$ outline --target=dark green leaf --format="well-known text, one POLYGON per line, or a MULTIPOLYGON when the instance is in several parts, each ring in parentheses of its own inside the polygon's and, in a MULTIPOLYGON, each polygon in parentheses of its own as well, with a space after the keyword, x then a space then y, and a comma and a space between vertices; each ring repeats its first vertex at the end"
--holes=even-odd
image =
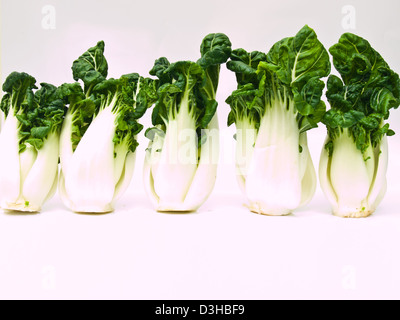
POLYGON ((399 76, 391 69, 378 52, 373 49, 368 41, 352 33, 345 33, 340 38, 337 44, 333 45, 329 50, 333 58, 333 63, 341 78, 331 75, 328 81, 327 97, 331 107, 324 119, 329 130, 335 131, 337 127, 349 128, 358 148, 364 153, 371 141, 376 146, 384 135, 389 133, 383 121, 389 118, 390 109, 397 108, 400 103, 400 83, 399 76))
POLYGON ((75 81, 82 80, 85 88, 85 92, 88 96, 88 94, 92 87, 97 84, 106 79, 108 72, 108 64, 105 58, 104 53, 105 44, 104 41, 99 41, 96 46, 90 48, 82 55, 78 59, 73 62, 72 69, 73 73, 73 77, 75 81))

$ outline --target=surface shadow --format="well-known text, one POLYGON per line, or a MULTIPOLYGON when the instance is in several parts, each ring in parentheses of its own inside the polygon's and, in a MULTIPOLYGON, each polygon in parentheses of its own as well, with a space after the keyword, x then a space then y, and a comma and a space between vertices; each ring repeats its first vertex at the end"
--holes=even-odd
POLYGON ((42 212, 31 212, 21 211, 15 210, 3 209, 4 214, 8 216, 35 216, 40 214, 42 212))

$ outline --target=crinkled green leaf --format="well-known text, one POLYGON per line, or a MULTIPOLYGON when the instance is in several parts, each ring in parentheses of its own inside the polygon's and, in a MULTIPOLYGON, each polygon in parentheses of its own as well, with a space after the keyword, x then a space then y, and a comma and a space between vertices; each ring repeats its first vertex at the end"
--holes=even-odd
POLYGON ((160 58, 155 61, 153 68, 149 71, 149 75, 155 76, 159 79, 160 85, 171 82, 172 78, 171 79, 171 74, 167 72, 165 72, 168 68, 170 64, 170 63, 167 58, 163 57, 160 58))
POLYGON ((22 72, 12 72, 6 79, 3 84, 2 88, 5 93, 2 99, 0 106, 6 117, 11 109, 13 109, 15 113, 23 111, 27 108, 31 108, 33 104, 33 98, 34 96, 33 89, 36 89, 36 79, 30 75, 26 73, 22 72))
POLYGON ((200 115, 199 120, 200 120, 198 126, 201 129, 206 129, 208 125, 213 118, 217 110, 218 104, 216 100, 208 100, 206 104, 204 109, 204 113, 200 115))
POLYGON ((392 130, 388 129, 388 125, 383 122, 389 118, 390 110, 398 107, 400 103, 400 77, 388 65, 379 53, 373 49, 367 40, 352 33, 345 33, 340 38, 337 44, 333 45, 329 50, 333 58, 333 63, 341 78, 334 75, 330 76, 327 83, 327 97, 331 108, 325 116, 323 121, 327 127, 330 136, 334 137, 338 128, 348 128, 354 139, 359 150, 364 152, 370 143, 377 145, 385 134, 395 134, 392 130))
POLYGON ((275 72, 279 80, 283 83, 299 90, 312 78, 322 78, 328 76, 330 72, 330 63, 328 53, 321 42, 318 39, 315 31, 306 25, 292 38, 286 38, 276 43, 271 49, 267 55, 267 63, 276 67, 275 72))
POLYGON ((232 94, 226 99, 226 103, 231 106, 231 111, 228 117, 228 126, 242 119, 247 119, 254 124, 258 129, 260 120, 264 113, 265 107, 265 100, 257 95, 257 90, 252 83, 249 83, 232 92, 232 94))
MULTIPOLYGON (((196 118, 197 122, 203 124, 201 117, 205 115, 205 111, 207 103, 204 96, 200 92, 199 86, 200 87, 204 85, 205 73, 199 64, 191 61, 179 61, 168 65, 168 67, 163 70, 163 73, 157 73, 161 84, 161 79, 170 79, 170 83, 164 83, 157 88, 157 100, 152 115, 152 122, 154 126, 159 125, 165 125, 171 116, 174 117, 179 111, 180 103, 186 94, 188 98, 189 108, 196 118), (168 78, 165 73, 169 75, 168 78)), ((160 61, 156 60, 156 64, 160 61)))
POLYGON ((203 40, 200 47, 201 57, 197 62, 203 69, 207 69, 213 66, 218 66, 226 62, 230 56, 231 52, 231 43, 229 38, 225 34, 221 33, 211 33, 206 36, 203 40))
POLYGON ((196 131, 200 134, 201 129, 206 129, 216 113, 218 104, 216 100, 216 94, 219 82, 219 77, 221 65, 227 61, 231 53, 231 43, 228 37, 222 33, 212 33, 203 38, 200 48, 201 57, 196 62, 188 60, 171 63, 164 57, 157 59, 149 73, 159 78, 153 83, 157 89, 155 98, 151 95, 147 95, 146 99, 150 99, 154 105, 152 113, 152 124, 160 130, 166 131, 168 121, 176 116, 180 111, 181 103, 188 104, 190 114, 196 122, 196 131))
POLYGON ((135 73, 123 75, 118 79, 112 78, 105 80, 98 84, 93 88, 93 93, 100 101, 100 109, 111 107, 116 116, 116 132, 113 140, 115 144, 125 143, 131 152, 134 152, 138 144, 136 137, 143 127, 137 120, 143 116, 146 111, 153 103, 155 99, 155 91, 154 80, 146 79, 135 73))
POLYGON ((266 60, 266 54, 262 52, 258 51, 248 52, 241 48, 232 51, 230 59, 227 63, 227 68, 235 73, 238 86, 245 85, 249 83, 257 84, 258 80, 257 69, 260 62, 266 60))
POLYGON ((49 134, 53 132, 59 133, 64 119, 66 108, 60 89, 52 84, 46 83, 41 83, 39 90, 36 86, 36 82, 35 78, 25 73, 12 72, 7 78, 3 86, 6 93, 2 100, 1 107, 6 116, 10 116, 8 111, 13 110, 13 115, 17 118, 19 125, 18 129, 19 145, 20 152, 23 152, 29 144, 38 149, 42 148, 49 134))
POLYGON ((284 38, 273 45, 267 54, 256 51, 249 53, 242 49, 232 50, 231 58, 227 63, 228 69, 235 72, 238 87, 226 101, 232 109, 228 119, 228 125, 242 118, 246 118, 258 126, 261 118, 271 105, 278 101, 282 108, 287 108, 289 103, 294 103, 299 130, 303 132, 316 127, 322 119, 326 109, 325 103, 320 99, 325 85, 321 78, 326 77, 330 72, 330 64, 328 52, 317 38, 316 32, 308 26, 304 26, 294 37, 284 38))
POLYGON ((73 78, 76 81, 81 80, 84 84, 84 90, 87 95, 93 87, 97 84, 106 79, 108 72, 108 64, 104 54, 105 45, 104 41, 99 41, 96 46, 90 48, 76 60, 74 61, 72 66, 73 78))
POLYGON ((209 99, 215 99, 219 81, 220 67, 227 61, 231 54, 232 49, 231 48, 232 45, 228 36, 222 33, 211 33, 206 36, 203 40, 200 47, 201 58, 197 62, 206 73, 206 82, 202 88, 202 89, 209 99))

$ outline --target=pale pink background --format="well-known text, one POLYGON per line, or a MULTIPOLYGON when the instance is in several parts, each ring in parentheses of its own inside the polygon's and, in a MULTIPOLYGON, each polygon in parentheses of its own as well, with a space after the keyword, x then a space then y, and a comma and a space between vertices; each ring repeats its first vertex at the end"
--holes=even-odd
MULTIPOLYGON (((394 112, 389 124, 399 134, 389 139, 390 152, 387 195, 376 213, 368 219, 344 220, 331 215, 329 206, 319 187, 313 201, 305 208, 287 217, 265 217, 250 213, 243 205, 245 201, 236 182, 233 160, 234 144, 234 127, 226 128, 226 119, 229 109, 224 100, 235 87, 234 75, 222 67, 218 94, 222 147, 218 178, 213 194, 197 213, 186 215, 161 214, 154 211, 143 190, 142 171, 146 139, 140 134, 136 168, 131 187, 118 204, 114 213, 105 215, 78 215, 65 209, 57 195, 43 207, 42 213, 30 215, 0 213, 0 299, 284 299, 400 299, 400 209, 400 109, 394 112)), ((368 1, 250 1, 172 1, 26 0, 1 0, 1 54, 2 80, 12 71, 25 71, 35 76, 39 82, 62 83, 72 81, 71 66, 74 59, 99 40, 105 40, 110 76, 117 77, 123 73, 138 72, 146 76, 156 57, 165 56, 171 60, 198 59, 201 39, 210 32, 224 32, 229 36, 235 48, 267 51, 273 43, 284 37, 294 35, 305 23, 315 29, 321 41, 328 47, 337 41, 344 31, 342 7, 352 5, 356 10, 356 30, 350 30, 368 39, 394 69, 400 73, 400 2, 396 0, 368 1), (56 11, 55 29, 44 30, 42 7, 52 4, 56 11)), ((309 145, 316 167, 326 130, 321 127, 309 133, 309 145)), ((150 112, 141 121, 146 126, 150 125, 150 112)))

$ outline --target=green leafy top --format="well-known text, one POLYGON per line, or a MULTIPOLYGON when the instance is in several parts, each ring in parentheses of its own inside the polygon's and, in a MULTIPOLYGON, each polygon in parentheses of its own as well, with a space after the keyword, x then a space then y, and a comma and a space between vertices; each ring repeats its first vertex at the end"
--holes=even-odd
POLYGON ((113 141, 116 145, 123 142, 126 143, 130 151, 134 152, 138 144, 135 137, 142 129, 142 125, 138 123, 138 119, 142 117, 148 108, 154 103, 155 99, 156 84, 154 80, 142 77, 136 73, 127 74, 122 76, 118 79, 111 78, 107 79, 108 69, 108 64, 104 54, 104 41, 99 41, 96 46, 89 49, 73 63, 72 67, 74 83, 66 83, 60 86, 60 90, 64 99, 65 103, 69 105, 68 112, 72 115, 71 140, 74 151, 93 120, 102 109, 110 107, 116 115, 116 133, 113 141))
POLYGON ((12 72, 6 79, 2 87, 3 91, 5 94, 2 99, 0 106, 6 117, 7 117, 10 111, 13 112, 14 115, 18 113, 23 113, 25 110, 33 105, 33 100, 34 94, 33 89, 37 89, 36 84, 36 79, 30 75, 26 73, 12 72))
POLYGON ((92 88, 97 84, 101 82, 107 78, 108 70, 108 64, 104 54, 105 45, 104 41, 99 41, 96 46, 90 48, 76 60, 74 61, 72 66, 73 78, 75 81, 82 80, 84 85, 84 91, 87 96, 89 96, 92 88))
POLYGON ((218 104, 216 100, 216 96, 219 80, 219 76, 221 64, 225 63, 229 57, 231 52, 231 43, 228 37, 222 33, 213 33, 206 36, 203 40, 200 47, 201 58, 195 62, 191 61, 178 61, 174 63, 170 63, 166 57, 162 57, 156 60, 149 74, 157 77, 157 100, 154 107, 152 115, 152 122, 154 126, 160 125, 165 132, 169 118, 176 116, 180 109, 182 100, 187 101, 189 109, 192 115, 196 120, 196 129, 206 129, 216 112, 218 104))
POLYGON ((259 80, 258 76, 257 71, 258 66, 261 61, 266 61, 266 54, 262 52, 258 51, 248 52, 241 48, 232 51, 230 59, 227 63, 227 68, 235 73, 238 87, 249 84, 253 84, 254 86, 258 86, 259 80))
POLYGON ((154 104, 155 96, 155 86, 154 81, 148 78, 144 78, 136 73, 131 73, 120 77, 119 79, 108 79, 96 85, 93 89, 93 93, 99 101, 99 110, 109 107, 112 108, 112 112, 116 114, 116 132, 113 140, 115 144, 126 143, 130 151, 134 152, 138 144, 136 140, 136 135, 144 128, 137 120, 142 117, 150 105, 154 104))
POLYGON ((71 83, 65 83, 60 86, 61 93, 65 102, 68 106, 68 113, 73 115, 71 131, 72 131, 71 138, 73 149, 74 151, 95 116, 98 112, 99 106, 99 102, 92 93, 94 86, 106 79, 108 72, 108 64, 104 55, 105 45, 104 41, 99 41, 95 46, 90 48, 72 63, 72 71, 73 79, 77 82, 71 83))
POLYGON ((5 113, 6 117, 11 116, 15 116, 18 121, 19 149, 21 153, 27 148, 27 144, 31 145, 37 150, 41 149, 50 133, 59 133, 61 128, 66 110, 59 87, 46 83, 40 83, 40 89, 34 91, 37 87, 35 78, 25 73, 12 72, 7 78, 3 86, 3 90, 7 93, 3 96, 0 109, 5 113))
POLYGON ((71 132, 71 137, 72 147, 74 151, 91 123, 96 113, 96 102, 91 98, 86 98, 85 94, 79 81, 74 83, 65 83, 60 86, 60 90, 66 105, 68 105, 68 114, 72 115, 71 132))
POLYGON ((328 53, 318 39, 315 31, 306 25, 293 37, 285 38, 274 44, 266 55, 259 51, 247 52, 243 49, 234 50, 227 64, 228 69, 236 73, 238 87, 226 101, 232 107, 228 119, 228 126, 244 117, 253 122, 256 128, 258 128, 260 120, 270 106, 276 101, 280 101, 281 105, 289 108, 289 104, 293 103, 301 133, 317 126, 326 110, 325 104, 321 99, 324 83, 321 78, 328 76, 331 68, 328 53))
POLYGON ((208 99, 216 99, 216 94, 219 82, 219 77, 221 65, 225 63, 229 58, 232 50, 231 47, 232 46, 229 38, 225 34, 221 33, 211 33, 206 36, 203 40, 200 47, 201 58, 197 62, 204 70, 206 74, 206 83, 203 88, 204 93, 207 95, 208 99))
POLYGON ((226 99, 226 103, 232 107, 228 117, 228 126, 229 126, 241 119, 246 119, 257 128, 259 127, 260 121, 264 108, 264 102, 258 91, 260 84, 260 77, 257 71, 259 63, 266 60, 266 54, 259 51, 248 52, 241 48, 232 51, 230 59, 227 63, 227 68, 235 73, 237 82, 237 90, 233 91, 231 95, 226 99))
POLYGON ((174 118, 181 108, 181 102, 184 101, 188 104, 189 111, 196 119, 198 128, 202 129, 206 128, 214 115, 217 107, 215 99, 209 100, 199 93, 205 82, 205 72, 197 63, 190 61, 179 61, 171 64, 164 58, 159 58, 156 62, 154 67, 149 74, 159 76, 157 95, 157 100, 154 107, 152 115, 152 121, 153 125, 160 125, 164 127, 168 123, 169 119, 174 118), (163 71, 159 71, 160 63, 160 59, 165 67, 163 71))
MULTIPOLYGON (((17 116, 17 117, 21 124, 20 135, 22 138, 20 143, 26 143, 34 146, 37 150, 41 149, 46 139, 50 133, 56 133, 57 135, 60 133, 66 111, 66 107, 63 101, 58 87, 47 83, 40 83, 40 89, 35 92, 33 108, 29 108, 27 112, 17 116)), ((20 152, 26 148, 21 144, 20 147, 20 152)))
MULTIPOLYGON (((333 63, 341 78, 334 75, 330 76, 327 83, 327 98, 331 107, 324 117, 323 122, 327 127, 329 135, 332 139, 345 128, 352 135, 359 151, 364 152, 371 143, 374 147, 378 145, 385 134, 391 137, 394 133, 384 121, 388 119, 390 113, 390 109, 399 107, 400 101, 400 83, 399 76, 391 69, 378 52, 373 49, 367 40, 350 33, 345 33, 340 38, 338 43, 332 46, 329 50, 333 58, 333 63)), ((328 143, 325 147, 332 153, 332 143, 328 143)))

